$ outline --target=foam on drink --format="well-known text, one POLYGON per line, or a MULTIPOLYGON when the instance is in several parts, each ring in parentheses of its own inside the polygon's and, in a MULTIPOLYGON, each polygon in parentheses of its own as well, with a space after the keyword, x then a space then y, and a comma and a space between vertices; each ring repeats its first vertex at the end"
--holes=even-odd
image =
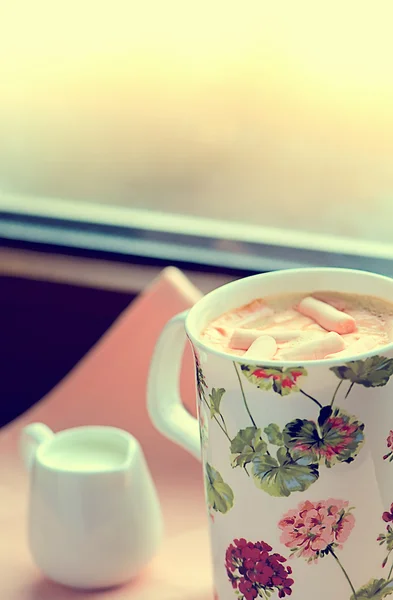
POLYGON ((351 357, 386 345, 393 341, 393 304, 373 296, 340 293, 332 291, 315 291, 298 294, 286 294, 256 299, 246 305, 223 314, 208 325, 201 334, 201 339, 209 346, 231 354, 264 360, 296 360, 301 361, 351 357))

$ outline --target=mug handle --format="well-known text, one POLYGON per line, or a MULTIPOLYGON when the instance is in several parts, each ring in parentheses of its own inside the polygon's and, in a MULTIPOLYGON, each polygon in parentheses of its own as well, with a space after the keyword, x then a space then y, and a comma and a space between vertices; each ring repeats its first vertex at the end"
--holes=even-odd
POLYGON ((184 311, 171 319, 165 326, 156 345, 150 366, 147 390, 147 404, 150 417, 156 428, 165 436, 187 450, 197 459, 201 460, 201 447, 198 421, 187 411, 181 400, 179 389, 180 375, 182 360, 186 338, 185 328, 184 324, 188 311, 184 311))

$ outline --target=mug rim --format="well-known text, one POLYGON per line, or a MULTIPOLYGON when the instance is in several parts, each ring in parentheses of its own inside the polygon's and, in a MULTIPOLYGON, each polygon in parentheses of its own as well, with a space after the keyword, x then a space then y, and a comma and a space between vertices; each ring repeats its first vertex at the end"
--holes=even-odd
MULTIPOLYGON (((185 316, 185 327, 186 333, 193 346, 206 352, 229 360, 233 362, 255 366, 263 364, 265 368, 275 368, 280 367, 287 368, 298 367, 302 365, 313 366, 332 366, 341 365, 352 361, 365 359, 376 355, 375 349, 344 358, 338 358, 311 360, 295 360, 289 361, 252 359, 228 353, 209 346, 199 338, 195 331, 198 313, 205 307, 226 291, 229 293, 236 288, 240 289, 245 286, 251 281, 280 278, 286 275, 294 275, 298 273, 303 275, 312 274, 350 274, 368 278, 375 281, 384 282, 392 286, 393 295, 393 279, 386 276, 358 269, 335 268, 329 267, 307 267, 303 268, 284 269, 253 275, 229 282, 211 291, 195 303, 185 316)), ((378 348, 377 353, 385 353, 393 350, 393 341, 378 348)), ((390 301, 377 295, 381 300, 390 301)))

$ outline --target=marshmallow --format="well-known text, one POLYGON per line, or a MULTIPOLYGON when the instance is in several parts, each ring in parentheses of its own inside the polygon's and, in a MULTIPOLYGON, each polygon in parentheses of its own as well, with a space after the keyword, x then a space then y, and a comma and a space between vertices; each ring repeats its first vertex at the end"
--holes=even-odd
POLYGON ((318 300, 328 304, 340 311, 345 311, 347 304, 342 298, 337 296, 334 292, 325 292, 321 291, 312 293, 312 297, 318 300))
POLYGON ((231 330, 231 329, 224 327, 219 326, 212 328, 215 330, 222 336, 225 337, 229 337, 231 330))
POLYGON ((250 329, 236 328, 232 333, 231 337, 229 341, 229 348, 233 349, 248 350, 254 341, 258 338, 263 334, 260 330, 250 329))
POLYGON ((233 331, 228 344, 230 349, 248 350, 251 345, 255 340, 264 335, 272 337, 277 343, 281 343, 294 340, 301 336, 303 332, 299 330, 293 330, 295 331, 276 329, 278 330, 268 329, 262 331, 257 329, 248 329, 238 328, 233 331))
POLYGON ((352 316, 338 310, 332 306, 316 299, 312 297, 306 297, 301 301, 297 307, 298 312, 314 320, 328 331, 335 332, 339 334, 344 334, 353 333, 356 329, 356 323, 352 316))
POLYGON ((244 353, 243 358, 255 359, 256 360, 263 359, 268 360, 272 358, 275 354, 277 350, 277 346, 276 342, 273 337, 266 335, 260 335, 251 345, 248 350, 244 353))
POLYGON ((370 338, 361 339, 351 344, 341 352, 333 353, 326 355, 325 359, 341 358, 345 358, 347 359, 353 356, 365 353, 374 348, 378 344, 377 340, 370 338))
POLYGON ((341 336, 334 332, 330 332, 325 337, 312 340, 306 340, 298 345, 286 351, 283 351, 279 357, 280 360, 319 360, 324 358, 330 354, 341 351, 345 348, 345 343, 341 336))
POLYGON ((281 343, 294 340, 301 336, 304 333, 300 330, 296 330, 274 329, 263 329, 263 333, 270 336, 274 338, 277 343, 281 343))

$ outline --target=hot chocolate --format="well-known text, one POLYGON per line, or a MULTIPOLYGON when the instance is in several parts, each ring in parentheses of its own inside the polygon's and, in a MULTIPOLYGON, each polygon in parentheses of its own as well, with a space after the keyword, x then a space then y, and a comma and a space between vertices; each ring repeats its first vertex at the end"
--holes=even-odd
POLYGON ((210 323, 201 333, 201 339, 209 346, 233 355, 242 355, 246 358, 261 360, 300 361, 352 357, 389 344, 393 338, 393 305, 377 297, 324 291, 270 296, 254 300, 248 304, 225 313, 210 323))

